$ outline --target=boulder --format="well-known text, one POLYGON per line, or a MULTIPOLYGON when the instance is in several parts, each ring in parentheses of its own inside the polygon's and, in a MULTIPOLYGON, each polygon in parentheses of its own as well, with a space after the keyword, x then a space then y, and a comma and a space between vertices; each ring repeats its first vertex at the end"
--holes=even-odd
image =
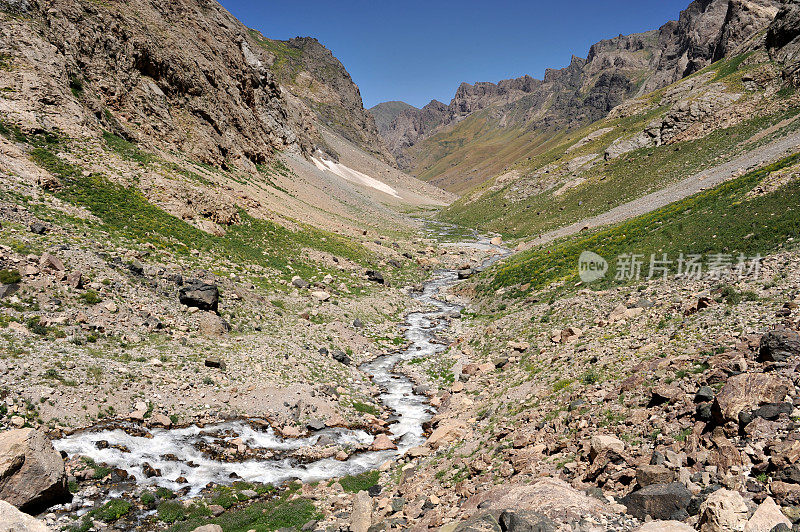
POLYGON ((199 326, 199 331, 202 336, 212 338, 224 336, 230 329, 230 325, 220 316, 213 312, 205 312, 200 313, 199 326))
POLYGON ((294 287, 302 289, 307 288, 310 284, 305 280, 298 276, 294 276, 291 281, 291 283, 294 287))
POLYGON ((311 293, 312 298, 317 301, 319 302, 323 302, 327 301, 331 298, 331 294, 325 291, 319 290, 320 291, 315 291, 311 293))
POLYGON ((674 473, 669 469, 662 465, 655 465, 653 464, 640 466, 636 471, 636 477, 638 485, 643 488, 644 487, 656 484, 668 484, 674 481, 674 473))
POLYGON ((512 507, 516 512, 524 511, 531 511, 554 520, 563 521, 577 521, 591 516, 597 518, 610 513, 610 507, 600 500, 589 496, 583 492, 579 491, 560 479, 548 477, 539 480, 532 484, 517 484, 507 483, 487 491, 483 491, 468 500, 462 508, 469 510, 480 508, 487 511, 497 510, 502 511, 512 507))
POLYGON ((463 421, 457 420, 448 420, 441 422, 428 438, 428 444, 431 448, 435 449, 457 440, 464 438, 467 430, 467 425, 463 421))
POLYGON ((354 496, 353 503, 353 511, 351 517, 350 532, 368 532, 371 525, 372 517, 372 501, 369 495, 366 491, 360 491, 354 496))
POLYGON ((0 434, 0 498, 27 512, 35 512, 52 505, 68 501, 70 497, 67 484, 63 459, 43 433, 30 428, 6 431, 0 434))
POLYGON ((351 365, 352 362, 349 356, 343 351, 339 350, 336 350, 331 353, 332 358, 338 362, 345 365, 351 365))
POLYGON ((725 489, 719 489, 711 494, 700 506, 700 519, 699 523, 701 532, 740 532, 744 530, 747 523, 748 509, 743 497, 736 491, 725 489))
POLYGON ((608 435, 594 435, 590 441, 590 458, 593 460, 604 451, 609 450, 614 452, 619 455, 625 452, 625 444, 616 437, 608 435))
POLYGON ((387 435, 383 434, 378 434, 375 438, 369 449, 371 451, 375 451, 396 450, 398 445, 395 445, 387 435))
POLYGON ((204 310, 218 312, 219 292, 217 285, 209 284, 196 279, 188 281, 179 291, 179 300, 181 304, 191 307, 195 307, 204 310))
POLYGON ((555 532, 557 529, 556 524, 546 516, 533 511, 507 509, 501 513, 498 520, 503 532, 555 532))
POLYGON ((666 484, 653 484, 631 493, 620 501, 627 509, 627 513, 641 520, 645 520, 648 515, 657 520, 682 520, 689 516, 686 509, 691 501, 692 495, 684 485, 678 482, 666 484))
POLYGON ((774 330, 768 332, 761 337, 759 348, 759 359, 763 361, 774 362, 784 362, 791 358, 800 355, 800 334, 791 330, 774 330))
POLYGON ((792 523, 782 512, 779 507, 771 497, 767 497, 756 510, 752 516, 747 522, 744 528, 744 532, 770 532, 775 527, 781 524, 784 524, 791 529, 792 523))
POLYGON ((42 522, 35 518, 22 512, 12 505, 0 499, 0 532, 49 532, 52 530, 42 522))
POLYGON ((65 267, 62 261, 53 255, 45 251, 41 256, 39 260, 39 268, 44 271, 44 270, 65 271, 65 267))
POLYGON ((738 422, 739 413, 745 410, 752 410, 764 404, 782 402, 791 386, 790 382, 783 378, 767 373, 751 373, 731 376, 716 397, 712 406, 712 411, 716 419, 721 422, 730 421, 738 422))
POLYGON ((635 532, 694 532, 694 528, 681 522, 672 520, 674 521, 651 521, 638 528, 635 532))
POLYGON ((206 524, 208 525, 203 525, 194 529, 192 532, 223 532, 223 528, 217 524, 206 524))
POLYGON ((380 284, 385 284, 385 280, 383 274, 380 272, 371 270, 367 270, 366 273, 367 278, 371 281, 380 284))

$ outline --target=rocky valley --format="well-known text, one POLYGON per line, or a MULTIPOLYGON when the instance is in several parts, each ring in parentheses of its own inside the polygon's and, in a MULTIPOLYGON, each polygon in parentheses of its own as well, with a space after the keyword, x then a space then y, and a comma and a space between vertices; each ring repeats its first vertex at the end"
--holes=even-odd
POLYGON ((421 109, 394 100, 365 111, 360 90, 334 53, 310 36, 279 41, 239 21, 215 0, 0 0, 0 532, 176 531, 209 532, 439 530, 443 532, 624 531, 774 532, 800 529, 800 81, 800 4, 773 0, 696 0, 675 20, 655 30, 606 40, 546 76, 461 85, 449 105, 435 100, 421 109))

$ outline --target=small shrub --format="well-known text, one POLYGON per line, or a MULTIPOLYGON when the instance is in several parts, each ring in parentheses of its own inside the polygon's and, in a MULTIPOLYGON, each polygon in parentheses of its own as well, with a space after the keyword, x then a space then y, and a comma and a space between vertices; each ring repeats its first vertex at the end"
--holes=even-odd
POLYGON ((573 379, 568 378, 564 378, 559 380, 553 384, 553 392, 558 392, 566 388, 574 382, 573 379))
POLYGON ((107 523, 115 521, 127 514, 128 514, 132 506, 130 502, 120 499, 112 499, 100 508, 94 511, 94 515, 99 519, 107 523))
POLYGON ((102 299, 96 291, 92 290, 88 290, 79 296, 81 300, 88 304, 93 305, 98 303, 102 301, 102 299))
POLYGON ((362 413, 366 413, 376 415, 379 413, 376 407, 356 400, 353 404, 353 408, 358 412, 362 413))
POLYGON ((168 500, 158 505, 157 512, 158 519, 166 523, 171 524, 186 519, 187 514, 186 509, 180 501, 168 500))
POLYGON ((147 490, 142 493, 140 497, 140 501, 143 505, 148 506, 154 504, 156 500, 156 497, 151 491, 147 490))
POLYGON ((6 285, 19 283, 21 280, 21 275, 18 270, 10 269, 4 269, 0 271, 0 284, 6 285))
POLYGON ((155 496, 161 499, 167 500, 175 498, 175 493, 171 490, 165 487, 158 487, 155 492, 155 496))

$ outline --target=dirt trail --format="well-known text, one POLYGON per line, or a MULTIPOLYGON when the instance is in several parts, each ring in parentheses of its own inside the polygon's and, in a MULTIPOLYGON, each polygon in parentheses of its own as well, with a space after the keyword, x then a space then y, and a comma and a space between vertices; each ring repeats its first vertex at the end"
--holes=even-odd
POLYGON ((591 228, 620 222, 652 211, 722 183, 739 175, 740 171, 762 166, 773 162, 800 150, 800 131, 776 140, 762 147, 746 153, 716 167, 702 171, 665 188, 618 206, 604 213, 543 234, 536 238, 522 245, 522 249, 529 249, 535 246, 548 243, 559 238, 575 234, 586 227, 591 228))

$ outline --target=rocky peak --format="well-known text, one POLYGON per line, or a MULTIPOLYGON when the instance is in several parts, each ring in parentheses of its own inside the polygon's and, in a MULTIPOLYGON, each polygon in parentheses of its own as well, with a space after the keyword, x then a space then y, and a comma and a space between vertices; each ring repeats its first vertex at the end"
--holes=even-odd
MULTIPOLYGON (((443 119, 433 128, 420 128, 418 122, 398 118, 383 134, 389 148, 397 158, 402 169, 414 170, 414 158, 406 150, 434 132, 442 130, 474 113, 491 107, 500 128, 513 124, 545 130, 582 125, 599 119, 630 97, 646 93, 668 85, 707 66, 717 60, 760 45, 759 40, 778 12, 780 0, 695 0, 680 15, 679 20, 667 22, 660 29, 603 40, 591 46, 585 59, 573 55, 568 66, 560 69, 547 69, 541 81, 528 76, 496 83, 461 83, 443 119)), ((786 28, 775 31, 775 40, 790 39, 793 2, 785 7, 786 28)), ((790 52, 775 51, 786 56, 797 47, 790 47, 790 52)))
POLYGON ((251 37, 268 55, 270 68, 274 71, 279 83, 285 90, 301 100, 316 116, 322 124, 384 161, 393 161, 393 157, 387 151, 381 139, 373 116, 364 109, 360 91, 343 65, 332 53, 315 38, 307 37, 298 37, 285 41, 268 39, 255 30, 250 30, 251 37))

